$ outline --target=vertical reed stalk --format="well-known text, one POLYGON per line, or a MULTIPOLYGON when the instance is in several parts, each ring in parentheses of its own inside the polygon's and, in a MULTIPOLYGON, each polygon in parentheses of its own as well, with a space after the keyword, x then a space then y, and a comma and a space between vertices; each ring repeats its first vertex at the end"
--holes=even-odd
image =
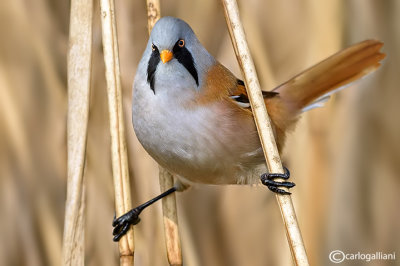
MULTIPOLYGON (((169 264, 175 266, 182 265, 182 256, 177 214, 176 199, 175 193, 174 193, 162 199, 164 229, 167 253, 169 264)), ((159 0, 147 0, 148 25, 149 35, 154 25, 160 17, 160 4, 159 0)), ((174 185, 174 178, 168 171, 159 166, 159 174, 160 190, 165 191, 170 188, 174 185)))
MULTIPOLYGON (((106 75, 110 122, 112 163, 115 194, 116 214, 117 217, 122 215, 131 209, 131 198, 126 144, 122 104, 122 94, 120 76, 118 48, 118 44, 115 17, 114 0, 101 0, 100 3, 101 10, 102 30, 103 46, 106 75)), ((133 228, 119 241, 120 265, 133 265, 134 259, 134 239, 133 228)))
MULTIPOLYGON (((246 87, 253 112, 255 121, 262 145, 269 172, 276 173, 283 173, 283 169, 282 165, 275 141, 271 125, 262 95, 260 86, 253 63, 240 19, 237 4, 235 0, 222 0, 224 7, 226 19, 232 41, 238 61, 245 79, 246 87)), ((276 195, 285 227, 288 240, 293 259, 296 265, 309 265, 308 260, 292 202, 290 195, 276 195)))
POLYGON ((88 119, 91 69, 92 37, 92 18, 93 4, 92 0, 80 1, 72 0, 71 5, 68 61, 68 108, 67 131, 68 167, 68 180, 63 242, 63 265, 84 265, 84 211, 85 207, 84 198, 84 174, 88 119))
POLYGON ((160 10, 160 4, 159 0, 147 0, 147 9, 148 27, 148 32, 150 36, 150 34, 152 29, 155 24, 160 18, 161 17, 160 10))
MULTIPOLYGON (((182 265, 182 256, 180 238, 179 232, 175 193, 163 198, 162 201, 163 218, 165 237, 167 253, 169 264, 175 266, 182 265)), ((166 191, 174 185, 174 180, 173 175, 159 165, 159 169, 160 191, 166 191)))

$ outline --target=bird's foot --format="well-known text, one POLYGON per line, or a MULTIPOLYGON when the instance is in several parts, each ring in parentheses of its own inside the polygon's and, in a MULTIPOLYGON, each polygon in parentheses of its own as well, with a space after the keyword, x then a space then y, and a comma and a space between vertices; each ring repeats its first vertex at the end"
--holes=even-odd
POLYGON ((139 207, 133 209, 116 219, 115 215, 114 218, 112 225, 114 227, 113 232, 113 241, 118 242, 125 233, 129 230, 131 225, 135 225, 139 223, 140 221, 139 215, 143 209, 139 207))
POLYGON ((295 186, 295 183, 286 181, 276 181, 273 179, 279 178, 287 180, 290 178, 290 174, 289 170, 285 167, 284 168, 285 173, 284 174, 276 173, 265 173, 261 175, 261 182, 266 186, 272 191, 279 194, 284 195, 289 195, 292 193, 280 188, 279 187, 291 188, 295 186))
POLYGON ((176 191, 177 189, 175 186, 162 193, 154 198, 135 208, 131 210, 125 214, 116 219, 115 216, 112 225, 114 227, 113 232, 114 238, 113 236, 113 241, 118 242, 124 234, 126 234, 130 228, 131 225, 135 225, 139 223, 140 221, 139 215, 143 210, 157 201, 176 191))

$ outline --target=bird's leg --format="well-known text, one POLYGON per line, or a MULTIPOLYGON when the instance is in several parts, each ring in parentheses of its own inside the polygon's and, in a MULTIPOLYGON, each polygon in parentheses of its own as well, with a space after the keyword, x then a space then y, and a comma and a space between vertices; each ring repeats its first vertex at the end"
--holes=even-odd
POLYGON ((114 226, 113 233, 114 236, 113 241, 118 242, 122 236, 128 231, 131 225, 135 225, 139 223, 140 221, 139 215, 144 209, 162 198, 176 191, 177 190, 175 186, 143 204, 133 209, 116 219, 115 216, 112 224, 113 228, 114 226))
POLYGON ((290 174, 289 170, 285 167, 284 168, 285 173, 284 174, 276 173, 265 173, 261 175, 261 182, 265 185, 272 191, 279 194, 286 195, 290 195, 291 193, 279 188, 280 187, 282 187, 291 188, 295 186, 295 183, 286 181, 280 182, 281 181, 276 181, 273 179, 280 178, 287 180, 290 178, 290 174))

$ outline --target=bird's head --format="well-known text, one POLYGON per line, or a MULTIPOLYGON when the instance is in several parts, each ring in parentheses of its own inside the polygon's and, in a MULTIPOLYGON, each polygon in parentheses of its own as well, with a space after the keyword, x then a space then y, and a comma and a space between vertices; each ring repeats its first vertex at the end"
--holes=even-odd
POLYGON ((158 86, 168 86, 175 85, 198 90, 202 86, 202 81, 208 69, 215 63, 215 59, 209 54, 199 41, 190 26, 182 20, 171 17, 162 17, 155 25, 152 31, 145 51, 143 57, 146 68, 147 81, 151 89, 156 93, 158 86))

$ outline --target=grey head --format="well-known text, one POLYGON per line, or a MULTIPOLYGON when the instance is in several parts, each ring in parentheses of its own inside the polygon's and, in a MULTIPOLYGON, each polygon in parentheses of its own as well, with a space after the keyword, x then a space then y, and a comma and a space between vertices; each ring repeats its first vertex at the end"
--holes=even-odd
POLYGON ((209 68, 215 64, 215 60, 200 43, 190 26, 182 20, 172 17, 162 17, 155 25, 152 31, 145 51, 139 66, 138 72, 145 73, 149 88, 156 94, 158 90, 162 90, 164 88, 191 89, 200 90, 204 76, 209 68))

